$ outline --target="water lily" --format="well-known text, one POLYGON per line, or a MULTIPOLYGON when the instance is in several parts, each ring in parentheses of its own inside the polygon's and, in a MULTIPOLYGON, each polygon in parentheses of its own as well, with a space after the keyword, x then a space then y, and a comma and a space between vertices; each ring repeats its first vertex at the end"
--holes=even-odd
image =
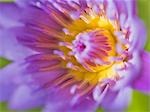
POLYGON ((0 4, 0 36, 1 42, 0 55, 12 61, 12 63, 0 70, 0 88, 1 92, 0 97, 0 101, 8 101, 10 109, 23 110, 38 107, 42 107, 44 112, 87 112, 96 111, 97 108, 102 108, 106 111, 112 111, 119 112, 124 110, 128 105, 131 99, 132 89, 135 89, 149 94, 150 90, 148 78, 150 74, 149 68, 150 64, 150 54, 144 50, 146 33, 144 25, 137 15, 136 0, 75 0, 16 0, 16 2, 7 4, 3 3, 0 4))

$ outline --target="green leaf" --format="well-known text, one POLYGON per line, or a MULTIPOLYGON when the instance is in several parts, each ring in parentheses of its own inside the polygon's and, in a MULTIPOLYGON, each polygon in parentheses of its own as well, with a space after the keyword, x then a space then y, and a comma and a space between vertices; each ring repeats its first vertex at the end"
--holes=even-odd
MULTIPOLYGON (((7 109, 7 104, 5 103, 0 103, 0 112, 10 112, 10 111, 11 110, 7 109)), ((11 112, 15 112, 16 111, 11 111, 11 112)))
POLYGON ((0 112, 41 112, 41 109, 38 108, 30 110, 17 111, 8 109, 8 107, 7 103, 3 102, 1 103, 0 104, 0 112))
POLYGON ((146 50, 150 51, 150 15, 149 17, 150 11, 150 1, 148 0, 138 0, 138 13, 140 17, 144 22, 147 29, 147 40, 145 48, 146 50))
POLYGON ((11 63, 11 61, 3 57, 0 57, 0 68, 4 68, 6 66, 11 63))
POLYGON ((103 112, 105 111, 101 108, 99 108, 99 110, 98 108, 96 112, 103 112))
POLYGON ((0 2, 13 2, 15 0, 0 0, 0 2))
POLYGON ((131 104, 130 105, 127 110, 127 112, 150 112, 150 107, 149 106, 150 100, 150 96, 139 92, 137 91, 133 91, 133 95, 131 104))

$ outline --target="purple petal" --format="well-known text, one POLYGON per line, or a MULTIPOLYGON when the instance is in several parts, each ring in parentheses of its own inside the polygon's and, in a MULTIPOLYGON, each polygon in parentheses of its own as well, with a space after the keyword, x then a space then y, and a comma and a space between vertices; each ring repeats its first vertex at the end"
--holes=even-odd
MULTIPOLYGON (((15 2, 18 6, 23 7, 24 7, 30 4, 33 0, 20 0, 22 1, 18 0, 15 0, 15 2)), ((34 0, 34 1, 35 1, 36 0, 34 0)))
POLYGON ((33 76, 31 76, 33 80, 33 82, 34 84, 39 86, 41 87, 48 88, 46 87, 50 87, 54 84, 52 83, 53 81, 54 80, 60 76, 65 74, 68 72, 64 69, 60 69, 58 70, 59 69, 45 72, 39 72, 30 74, 33 76))
MULTIPOLYGON (((129 0, 124 0, 126 3, 126 5, 128 13, 129 16, 132 17, 137 15, 137 9, 136 4, 137 6, 136 1, 137 0, 133 0, 127 1, 129 0)), ((120 0, 118 0, 118 1, 119 1, 120 0)))
POLYGON ((20 85, 14 93, 11 99, 10 100, 9 106, 11 109, 15 109, 20 110, 21 108, 21 110, 33 108, 42 106, 45 102, 46 100, 46 94, 42 91, 32 91, 34 90, 29 87, 30 86, 25 85, 21 85, 21 87, 20 85))
POLYGON ((78 94, 73 94, 71 91, 71 87, 67 87, 63 89, 59 89, 58 87, 53 87, 55 88, 51 88, 47 91, 51 92, 49 94, 49 98, 47 104, 43 110, 45 112, 61 112, 59 111, 68 112, 73 112, 71 111, 80 112, 91 112, 96 110, 98 106, 97 102, 94 101, 91 94, 90 93, 87 95, 79 98, 79 96, 77 99, 78 94))
POLYGON ((136 4, 136 0, 128 0, 130 1, 126 0, 121 0, 123 1, 118 0, 114 0, 115 4, 116 5, 119 16, 122 16, 120 15, 125 14, 127 18, 128 17, 132 17, 137 15, 137 13, 136 8, 137 10, 136 4))
POLYGON ((62 30, 62 26, 55 20, 53 16, 50 12, 52 11, 56 11, 54 12, 60 15, 59 16, 63 18, 68 20, 69 19, 65 16, 66 15, 56 9, 52 4, 48 4, 50 5, 49 7, 45 4, 47 3, 40 4, 43 5, 40 8, 36 5, 38 4, 33 4, 24 8, 23 7, 23 11, 21 17, 21 21, 25 23, 26 25, 26 27, 32 28, 38 30, 38 32, 41 27, 41 31, 42 30, 46 28, 50 29, 51 28, 55 30, 60 31, 62 30), (34 19, 37 18, 39 19, 34 19))
POLYGON ((68 102, 66 105, 66 103, 59 101, 57 103, 51 104, 53 103, 48 103, 44 109, 43 112, 52 112, 50 111, 54 112, 58 112, 62 111, 67 112, 92 112, 96 111, 96 110, 98 106, 94 101, 87 99, 84 100, 72 107, 71 106, 68 102))
POLYGON ((104 98, 104 102, 102 102, 102 107, 103 107, 105 111, 110 112, 121 112, 128 106, 131 99, 131 94, 132 92, 130 88, 125 88, 119 91, 119 93, 115 92, 113 92, 113 91, 109 93, 105 96, 107 98, 104 98))
POLYGON ((104 99, 104 98, 108 91, 110 87, 108 84, 103 86, 99 85, 98 85, 94 88, 93 93, 93 98, 96 102, 100 104, 104 99))
POLYGON ((78 100, 74 105, 72 101, 73 101, 72 96, 69 91, 68 92, 69 88, 68 87, 68 90, 61 90, 57 93, 55 92, 49 96, 50 98, 46 106, 43 110, 43 112, 51 112, 49 111, 56 112, 61 112, 59 111, 70 112, 74 111, 77 112, 88 112, 95 111, 97 109, 98 105, 94 100, 92 100, 90 96, 88 97, 86 97, 78 99, 78 100))
POLYGON ((142 65, 141 68, 142 66, 141 71, 139 77, 137 77, 137 80, 136 78, 133 84, 133 88, 135 89, 146 93, 150 93, 150 67, 149 69, 150 65, 150 53, 145 51, 144 50, 141 54, 142 61, 142 65))
POLYGON ((62 103, 62 105, 69 105, 67 104, 72 105, 74 104, 73 100, 72 100, 74 96, 71 92, 71 87, 69 87, 69 86, 63 89, 58 88, 60 87, 53 86, 53 88, 50 88, 49 92, 50 90, 49 103, 54 104, 58 102, 58 101, 62 103))
POLYGON ((98 104, 94 101, 89 98, 90 99, 86 98, 88 99, 85 99, 80 102, 70 109, 70 111, 83 112, 95 112, 97 110, 98 106, 98 104))
POLYGON ((70 95, 69 88, 61 90, 56 87, 52 88, 51 88, 47 91, 49 91, 49 97, 47 103, 47 104, 43 110, 43 112, 58 112, 62 111, 66 112, 64 111, 68 110, 68 108, 70 104, 69 104, 71 96, 70 95))
POLYGON ((144 48, 146 40, 146 29, 144 23, 138 18, 136 18, 132 19, 134 18, 130 19, 127 21, 128 26, 130 26, 130 32, 131 32, 129 36, 129 38, 132 44, 131 43, 132 48, 131 46, 129 50, 131 50, 131 51, 136 49, 137 50, 142 50, 144 48))
POLYGON ((21 71, 20 73, 21 68, 20 68, 18 63, 14 63, 7 65, 5 68, 1 69, 0 70, 0 101, 4 101, 9 100, 12 94, 15 90, 19 83, 21 83, 20 75, 21 71))
POLYGON ((133 81, 135 79, 138 77, 140 71, 141 65, 140 55, 139 55, 138 51, 134 51, 133 54, 132 52, 133 58, 128 62, 129 64, 126 69, 123 70, 119 70, 118 73, 122 78, 123 76, 123 78, 117 81, 115 86, 112 88, 115 90, 119 90, 124 88, 125 87, 130 85, 133 81))
POLYGON ((10 30, 1 30, 0 33, 0 56, 4 57, 10 60, 14 61, 18 60, 18 61, 23 59, 27 56, 33 53, 32 51, 20 45, 21 44, 17 41, 15 36, 13 32, 12 33, 12 29, 8 29, 10 30))
POLYGON ((114 0, 117 10, 117 11, 120 17, 122 13, 123 14, 127 17, 128 16, 127 7, 125 4, 126 4, 125 0, 119 1, 121 0, 114 0))
POLYGON ((8 28, 16 26, 20 26, 21 24, 22 23, 18 23, 20 22, 18 21, 20 17, 21 11, 21 9, 17 7, 17 5, 13 3, 0 3, 0 26, 3 28, 8 28))
POLYGON ((106 8, 106 13, 109 19, 115 19, 116 17, 117 9, 116 4, 111 0, 106 1, 108 2, 106 8))
MULTIPOLYGON (((54 48, 54 47, 46 46, 47 47, 40 46, 41 44, 45 45, 49 42, 50 43, 58 44, 58 39, 55 38, 39 30, 37 29, 39 28, 35 29, 31 27, 34 27, 34 25, 32 26, 20 27, 15 29, 15 31, 14 31, 18 41, 20 41, 18 42, 24 46, 39 52, 42 52, 47 53, 45 52, 51 53, 54 48)), ((55 47, 56 49, 57 47, 57 46, 55 47)))

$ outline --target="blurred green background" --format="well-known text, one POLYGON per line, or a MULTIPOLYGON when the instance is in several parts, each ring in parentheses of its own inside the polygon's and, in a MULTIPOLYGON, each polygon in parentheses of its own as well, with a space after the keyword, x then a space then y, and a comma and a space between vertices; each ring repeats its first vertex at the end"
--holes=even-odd
MULTIPOLYGON (((150 96, 147 95, 139 92, 138 91, 134 91, 133 94, 133 98, 131 103, 126 111, 127 112, 150 112, 150 96)), ((146 50, 150 51, 150 0, 138 0, 138 13, 141 18, 144 22, 147 28, 148 35, 147 42, 145 48, 146 50)), ((0 112, 14 112, 16 111, 8 110, 7 105, 6 103, 0 103, 0 112)), ((0 58, 0 68, 1 68, 7 65, 8 63, 9 65, 9 61, 3 58, 0 58)), ((25 111, 26 112, 40 112, 40 109, 33 109, 35 110, 25 111)), ((12 2, 12 0, 0 0, 0 2, 12 2)), ((98 112, 104 111, 102 110, 98 110, 98 112)), ((18 111, 21 112, 23 111, 18 111)))

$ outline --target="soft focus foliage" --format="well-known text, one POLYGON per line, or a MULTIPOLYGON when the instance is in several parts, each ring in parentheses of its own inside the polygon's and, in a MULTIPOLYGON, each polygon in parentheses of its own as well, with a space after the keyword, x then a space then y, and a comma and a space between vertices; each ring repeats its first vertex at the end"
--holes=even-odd
POLYGON ((147 35, 148 39, 147 37, 147 43, 145 49, 149 51, 150 51, 150 14, 149 16, 150 12, 150 1, 148 0, 138 0, 138 9, 139 15, 144 22, 147 28, 147 31, 148 35, 147 33, 148 37, 147 35))
MULTIPOLYGON (((136 91, 134 91, 133 94, 133 99, 128 109, 127 108, 127 112, 146 112, 150 111, 150 96, 140 93, 136 91)), ((150 11, 150 1, 148 0, 138 0, 139 15, 145 23, 147 28, 148 34, 148 38, 147 43, 145 47, 149 52, 150 50, 150 15, 149 17, 150 11)), ((4 58, 0 57, 0 68, 4 67, 5 66, 10 63, 10 61, 4 58)), ((9 111, 6 107, 6 104, 4 103, 0 103, 0 111, 3 112, 10 112, 10 110, 9 111)), ((0 0, 0 2, 11 2, 14 0, 0 0)), ((35 109, 35 110, 28 111, 31 112, 36 112, 40 111, 39 109, 35 109)), ((101 110, 97 111, 99 112, 103 111, 101 110)), ((15 112, 13 111, 11 111, 11 112, 15 112)))
POLYGON ((129 107, 127 112, 136 112, 141 110, 143 112, 149 112, 150 110, 150 106, 149 108, 150 102, 150 96, 146 95, 136 91, 134 91, 133 94, 133 99, 130 105, 130 107, 129 107))
POLYGON ((10 61, 2 57, 0 57, 0 68, 3 68, 4 67, 12 61, 10 61))
POLYGON ((15 0, 13 0, 0 0, 0 2, 11 2, 15 0))

